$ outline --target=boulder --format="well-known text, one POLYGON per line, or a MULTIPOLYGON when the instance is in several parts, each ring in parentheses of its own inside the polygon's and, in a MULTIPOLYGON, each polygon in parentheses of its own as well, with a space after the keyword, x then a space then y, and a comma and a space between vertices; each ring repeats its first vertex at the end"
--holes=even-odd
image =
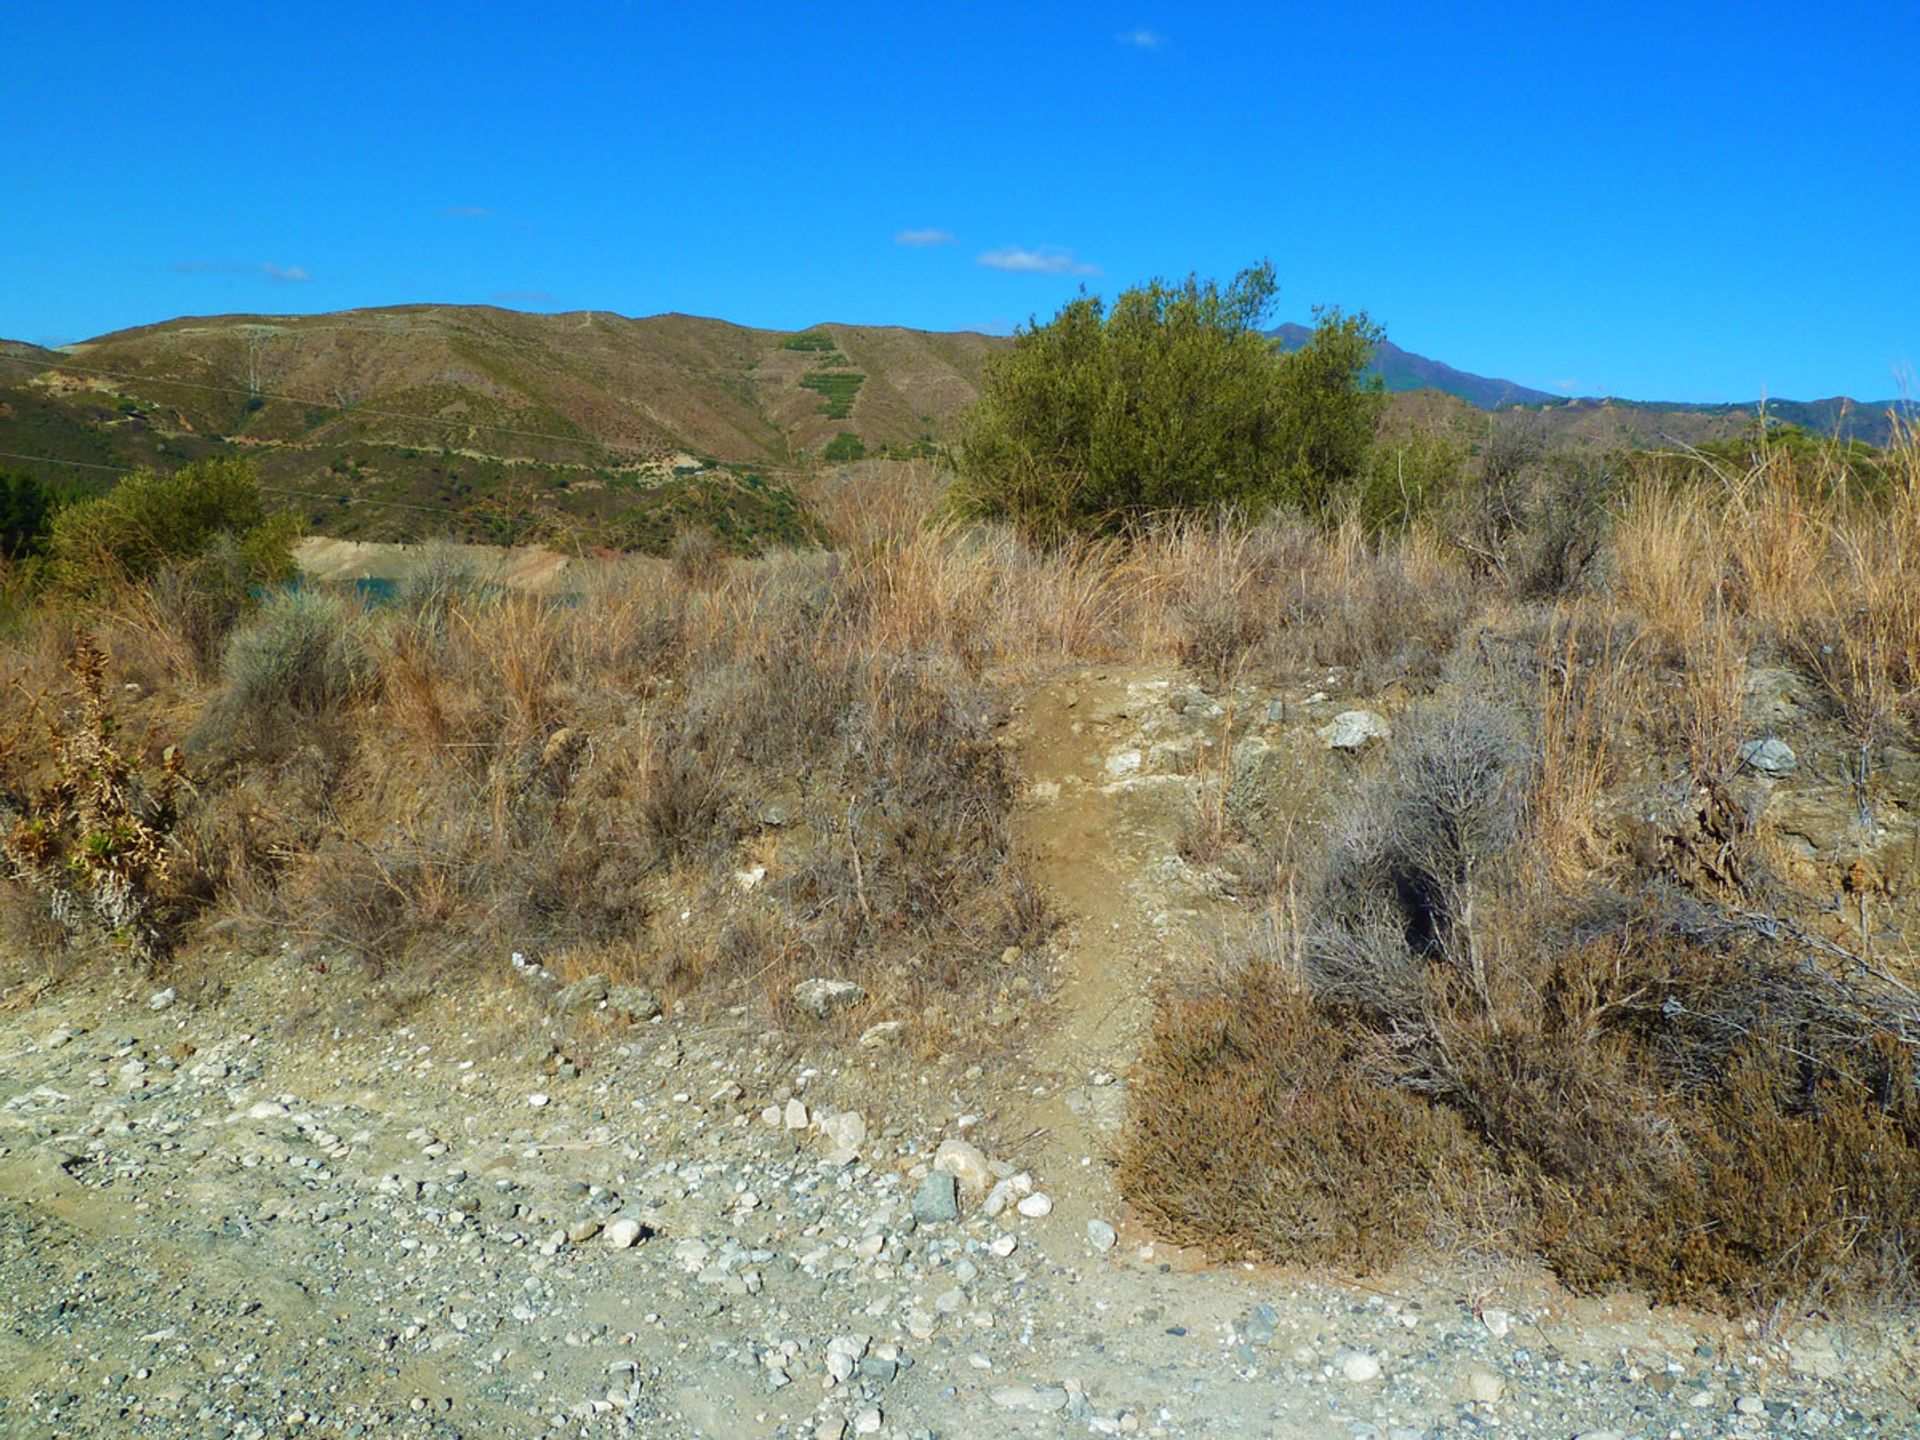
POLYGON ((1387 739, 1391 733, 1388 723, 1376 713, 1364 709, 1339 712, 1329 724, 1319 728, 1316 732, 1327 748, 1338 750, 1358 750, 1377 740, 1387 739))
POLYGON ((793 987, 792 997, 798 1008, 817 1019, 825 1020, 865 1002, 868 992, 862 987, 850 981, 816 977, 801 982, 793 987))

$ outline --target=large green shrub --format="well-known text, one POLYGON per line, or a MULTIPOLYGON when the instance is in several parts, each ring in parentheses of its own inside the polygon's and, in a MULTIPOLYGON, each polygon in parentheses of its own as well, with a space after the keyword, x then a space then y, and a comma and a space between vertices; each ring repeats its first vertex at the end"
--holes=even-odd
POLYGON ((255 466, 247 460, 207 459, 164 476, 143 471, 127 476, 108 494, 63 508, 54 517, 48 547, 53 577, 63 589, 88 595, 117 580, 144 581, 166 568, 200 560, 225 537, 237 548, 249 577, 257 583, 289 579, 294 571, 290 547, 299 525, 292 516, 268 511, 255 466))
POLYGON ((0 470, 0 560, 20 561, 43 552, 56 504, 54 493, 33 475, 0 470))
POLYGON ((1235 509, 1251 513, 1284 503, 1322 514, 1350 487, 1362 469, 1383 400, 1377 383, 1362 383, 1382 333, 1365 316, 1323 311, 1306 345, 1286 354, 1260 329, 1270 314, 1277 288, 1271 264, 1244 271, 1226 288, 1191 277, 1177 285, 1156 281, 1124 292, 1109 311, 1100 299, 1082 294, 1047 323, 1022 330, 1011 351, 990 362, 980 399, 969 416, 958 454, 957 502, 967 514, 1008 518, 1040 534, 1122 530, 1160 512, 1235 509))

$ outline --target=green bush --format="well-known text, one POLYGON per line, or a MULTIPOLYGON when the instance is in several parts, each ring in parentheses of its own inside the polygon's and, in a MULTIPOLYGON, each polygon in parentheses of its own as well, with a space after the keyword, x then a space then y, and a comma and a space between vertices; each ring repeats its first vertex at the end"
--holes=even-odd
POLYGON ((69 591, 88 595, 117 580, 144 581, 169 565, 193 560, 208 553, 222 536, 232 538, 254 583, 280 581, 292 577, 291 543, 300 526, 293 516, 267 510, 255 467, 247 460, 207 459, 164 476, 142 471, 128 476, 106 495, 68 506, 54 516, 48 547, 54 581, 69 591))
POLYGON ((36 477, 24 473, 0 471, 0 560, 21 561, 44 552, 56 501, 53 492, 36 477))
POLYGON ((965 514, 1008 519, 1042 535, 1125 530, 1158 513, 1193 510, 1257 512, 1286 503, 1323 516, 1348 492, 1363 467, 1384 398, 1378 383, 1361 382, 1382 334, 1364 315, 1319 311, 1313 335, 1301 349, 1285 354, 1261 331, 1278 288, 1267 264, 1243 272, 1224 290, 1191 277, 1179 286, 1156 281, 1123 293, 1109 311, 1098 297, 1079 296, 1048 322, 1019 332, 1011 351, 989 362, 980 400, 968 416, 958 455, 957 501, 965 514))
POLYGON ((842 431, 823 449, 823 458, 830 463, 851 463, 864 458, 867 453, 865 443, 858 435, 851 432, 842 431))

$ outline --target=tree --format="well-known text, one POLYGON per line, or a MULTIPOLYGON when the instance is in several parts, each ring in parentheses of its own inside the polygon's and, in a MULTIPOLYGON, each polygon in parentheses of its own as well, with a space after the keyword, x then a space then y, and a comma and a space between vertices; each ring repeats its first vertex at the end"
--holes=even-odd
POLYGON ((249 460, 207 459, 163 476, 144 471, 128 475, 108 494, 65 507, 54 516, 48 547, 53 577, 62 588, 86 595, 115 580, 145 581, 168 566, 188 565, 208 558, 217 547, 230 552, 252 583, 282 580, 294 574, 290 545, 300 526, 293 516, 268 511, 254 465, 249 460))
POLYGON ((1124 292, 1110 309, 1084 292, 1044 325, 1032 324, 1017 335, 1012 350, 990 361, 980 400, 969 414, 958 451, 957 503, 967 514, 1008 518, 1041 535, 1123 531, 1163 511, 1238 509, 1251 513, 1285 502, 1322 514, 1361 471, 1382 402, 1378 385, 1361 382, 1382 334, 1363 314, 1317 311, 1317 327, 1303 348, 1286 354, 1262 331, 1278 289, 1270 263, 1244 271, 1226 288, 1190 277, 1178 286, 1157 280, 1124 292))
POLYGON ((18 563, 45 550, 50 520, 56 506, 54 493, 34 476, 19 472, 0 471, 0 559, 18 563))

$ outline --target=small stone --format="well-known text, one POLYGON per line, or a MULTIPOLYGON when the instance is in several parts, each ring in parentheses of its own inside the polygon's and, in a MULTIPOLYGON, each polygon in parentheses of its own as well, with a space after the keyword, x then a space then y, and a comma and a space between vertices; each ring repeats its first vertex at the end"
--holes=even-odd
POLYGON ((808 1107, 798 1097, 788 1099, 784 1108, 783 1119, 785 1128, 792 1131, 803 1131, 807 1129, 810 1122, 808 1107))
POLYGON ((1003 1234, 996 1237, 989 1245, 990 1252, 998 1258, 1006 1258, 1012 1255, 1018 1247, 1018 1239, 1010 1234, 1003 1234))
POLYGON ((792 998, 801 1010, 819 1020, 826 1020, 843 1011, 863 1003, 867 998, 867 991, 859 985, 849 981, 816 977, 801 982, 793 987, 792 998))
POLYGON ((867 1136, 867 1128, 863 1117, 859 1111, 847 1110, 820 1120, 821 1130, 831 1149, 858 1152, 865 1143, 867 1136))
POLYGON ((1738 748, 1737 756, 1741 764, 1762 775, 1777 779, 1791 773, 1797 768, 1797 754, 1785 742, 1773 737, 1748 741, 1738 748))
POLYGON ((876 1406, 869 1406, 856 1413, 853 1422, 854 1433, 858 1435, 870 1435, 878 1433, 882 1427, 883 1417, 880 1408, 876 1406))
POLYGON ((1070 1399, 1064 1386, 1021 1384, 996 1387, 990 1393, 991 1403, 1006 1409, 1036 1413, 1052 1413, 1065 1409, 1070 1399))
POLYGON ((1272 1305, 1262 1304, 1254 1307, 1240 1327, 1240 1332, 1245 1339, 1254 1344, 1263 1345, 1271 1343, 1277 1334, 1278 1312, 1272 1305))
POLYGON ((1504 1379, 1491 1371, 1481 1368, 1475 1368, 1467 1375, 1467 1389, 1469 1397, 1475 1403, 1486 1405, 1495 1404, 1505 1396, 1506 1386, 1504 1379))
POLYGON ((1016 1206, 1018 1213, 1028 1218, 1040 1218, 1050 1214, 1053 1207, 1052 1199, 1043 1192, 1036 1192, 1020 1199, 1016 1206))
POLYGON ((649 989, 635 985, 610 987, 605 996, 608 1012, 617 1017, 633 1023, 644 1023, 662 1015, 662 1003, 649 989))
POLYGON ((863 1031, 857 1043, 860 1048, 878 1049, 891 1047, 898 1042, 905 1028, 905 1022, 897 1020, 877 1022, 863 1031))
POLYGON ((959 1215, 956 1178, 948 1172, 935 1171, 929 1173, 921 1183, 913 1199, 911 1209, 915 1220, 923 1224, 949 1222, 957 1219, 959 1215))
POLYGON ((49 1050, 57 1050, 70 1043, 74 1037, 72 1032, 67 1026, 60 1026, 49 1032, 42 1042, 44 1047, 49 1050))
POLYGON ((1485 1308, 1480 1313, 1480 1319, 1485 1328, 1496 1338, 1504 1338, 1511 1330, 1511 1314, 1501 1308, 1485 1308))
POLYGON ((630 1249, 641 1237, 644 1231, 643 1223, 639 1219, 629 1216, 620 1216, 607 1223, 603 1232, 605 1240, 609 1247, 615 1249, 630 1249))
POLYGON ((1117 1232, 1111 1224, 1099 1219, 1090 1219, 1086 1225, 1087 1238, 1096 1250, 1103 1252, 1112 1250, 1117 1243, 1117 1232))
POLYGON ((816 1440, 842 1440, 847 1430, 847 1423, 844 1417, 836 1416, 822 1417, 814 1426, 813 1434, 816 1440))
POLYGON ((1737 1399, 1734 1409, 1740 1414, 1748 1416, 1760 1416, 1766 1413, 1765 1403, 1760 1397, 1753 1395, 1743 1395, 1737 1399))
POLYGON ((1317 734, 1327 748, 1339 750, 1358 750, 1376 740, 1384 740, 1390 736, 1390 728, 1383 718, 1370 710, 1351 710, 1338 713, 1330 723, 1318 729, 1317 734))
POLYGON ((584 1244, 602 1232, 602 1222, 596 1218, 589 1217, 575 1222, 568 1230, 568 1240, 575 1244, 584 1244))
POLYGON ((177 991, 172 987, 168 987, 154 993, 148 1000, 148 1008, 153 1011, 160 1011, 169 1007, 177 997, 177 991))
POLYGON ((993 1182, 992 1170, 986 1155, 976 1146, 964 1140, 950 1138, 942 1141, 936 1151, 933 1166, 935 1171, 952 1175, 971 1193, 983 1193, 993 1182))
POLYGON ((564 987, 555 994, 553 1001, 554 1008, 562 1014, 570 1014, 593 1009, 609 998, 609 987, 604 975, 589 975, 564 987))
POLYGON ((1362 1351, 1350 1351, 1343 1356, 1340 1362, 1340 1370, 1344 1377, 1352 1383, 1366 1383, 1378 1379, 1382 1372, 1381 1362, 1373 1354, 1362 1351))
POLYGON ((549 1103, 549 1096, 543 1092, 535 1092, 527 1095, 527 1104, 533 1108, 545 1108, 549 1103))

